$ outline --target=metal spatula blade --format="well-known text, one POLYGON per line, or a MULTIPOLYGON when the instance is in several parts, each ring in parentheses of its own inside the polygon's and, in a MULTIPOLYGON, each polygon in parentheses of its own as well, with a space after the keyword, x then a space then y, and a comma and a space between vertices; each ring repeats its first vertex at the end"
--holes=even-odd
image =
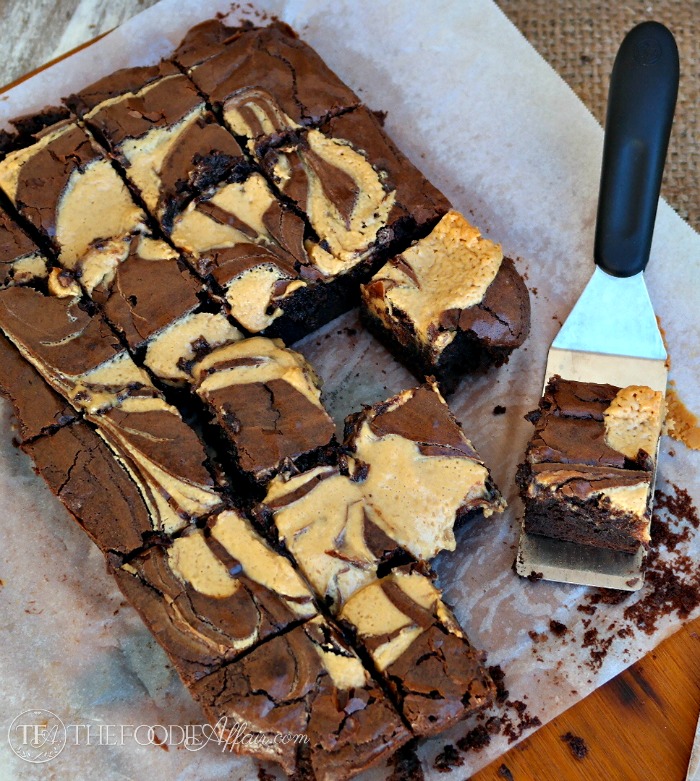
MULTIPOLYGON (((570 380, 610 384, 618 386, 645 385, 665 394, 667 379, 667 356, 643 275, 649 256, 662 176, 678 88, 679 69, 677 48, 671 32, 661 24, 646 21, 629 32, 618 51, 611 78, 596 231, 595 272, 550 348, 543 387, 555 374, 570 380)), ((549 580, 635 591, 643 585, 643 550, 628 554, 527 534, 522 531, 516 562, 517 573, 527 576, 534 572, 549 580)))

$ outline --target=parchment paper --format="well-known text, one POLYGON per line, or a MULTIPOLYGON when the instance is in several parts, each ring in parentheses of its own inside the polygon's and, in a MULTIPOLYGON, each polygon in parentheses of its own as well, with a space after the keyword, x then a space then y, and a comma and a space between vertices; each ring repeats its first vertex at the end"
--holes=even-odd
MULTIPOLYGON (((448 600, 476 645, 489 651, 489 663, 504 666, 511 700, 525 700, 530 714, 548 721, 647 652, 678 627, 678 618, 662 618, 653 636, 635 632, 623 639, 612 633, 607 656, 592 664, 591 648, 580 648, 584 629, 604 629, 619 620, 624 606, 600 606, 593 617, 575 610, 587 593, 584 588, 521 580, 511 570, 521 510, 513 476, 532 428, 521 417, 538 402, 548 345, 592 272, 592 245, 603 131, 576 97, 489 0, 462 2, 392 2, 373 0, 260 0, 256 6, 289 22, 373 108, 389 111, 385 127, 398 144, 440 188, 517 262, 533 294, 532 336, 503 369, 463 382, 450 402, 511 505, 504 517, 475 522, 460 532, 456 552, 439 556, 436 566, 448 600), (568 642, 529 636, 546 630, 551 617, 568 626, 568 642), (495 404, 507 407, 506 415, 492 416, 495 404)), ((105 571, 101 557, 32 471, 28 459, 11 446, 9 411, 3 405, 0 435, 0 512, 4 528, 0 556, 0 619, 3 629, 0 647, 0 775, 7 778, 198 779, 258 777, 254 763, 220 753, 212 743, 199 752, 126 742, 124 746, 70 745, 46 765, 32 765, 14 756, 5 738, 12 718, 31 707, 53 711, 68 724, 201 724, 200 714, 135 613, 125 605, 105 571)), ((222 0, 164 0, 97 43, 0 97, 0 122, 43 106, 120 66, 154 62, 176 44, 189 26, 231 6, 222 0)), ((647 277, 651 296, 665 329, 672 359, 672 376, 686 405, 700 409, 697 379, 699 334, 700 238, 662 202, 647 277)), ((337 421, 361 405, 415 384, 413 379, 357 324, 356 313, 349 313, 300 345, 324 379, 328 403, 337 421)), ((464 725, 419 747, 428 778, 464 778, 509 748, 506 736, 496 736, 485 751, 464 755, 465 764, 452 774, 438 774, 431 765, 435 755, 466 732, 464 725)), ((700 500, 699 454, 663 439, 659 485, 674 482, 700 500)), ((700 558, 697 533, 679 549, 700 558)), ((386 777, 382 768, 367 778, 386 777)))

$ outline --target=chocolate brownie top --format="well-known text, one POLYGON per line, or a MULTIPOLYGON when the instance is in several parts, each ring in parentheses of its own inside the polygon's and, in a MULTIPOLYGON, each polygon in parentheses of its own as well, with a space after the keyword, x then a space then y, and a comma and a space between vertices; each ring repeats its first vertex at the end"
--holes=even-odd
POLYGON ((370 655, 376 667, 390 683, 400 703, 402 712, 417 736, 435 734, 490 702, 496 689, 482 664, 484 657, 473 649, 430 579, 408 568, 401 568, 361 589, 346 604, 340 614, 340 620, 348 624, 370 655))
POLYGON ((0 289, 12 285, 22 285, 37 280, 46 278, 47 273, 46 260, 35 243, 12 219, 5 210, 0 207, 0 289))
POLYGON ((12 404, 17 425, 17 432, 21 443, 64 425, 78 416, 68 403, 51 389, 34 367, 24 359, 16 348, 5 336, 0 333, 0 393, 12 404))
POLYGON ((86 115, 84 120, 88 126, 123 163, 126 176, 138 189, 147 207, 168 224, 192 196, 221 181, 238 166, 241 172, 248 169, 242 150, 232 135, 215 121, 207 109, 204 101, 188 78, 179 72, 148 83, 121 94, 111 95, 86 115))
POLYGON ((597 465, 619 468, 652 469, 663 416, 663 394, 642 386, 631 386, 622 389, 614 386, 563 380, 557 376, 550 380, 537 410, 528 416, 535 424, 536 430, 528 447, 527 458, 530 463, 552 462, 597 465))
POLYGON ((500 246, 485 238, 457 212, 453 211, 444 216, 429 235, 389 261, 363 289, 363 300, 369 311, 391 331, 402 324, 427 349, 439 355, 450 345, 459 331, 469 331, 488 346, 514 348, 523 342, 529 331, 529 296, 522 280, 509 259, 504 258, 500 246), (455 285, 454 279, 463 280, 455 285))
POLYGON ((221 507, 223 501, 206 466, 206 452, 195 431, 183 421, 177 409, 159 397, 151 397, 130 395, 89 418, 96 423, 98 432, 109 445, 120 460, 130 460, 133 475, 149 505, 151 513, 157 519, 153 525, 169 534, 183 528, 190 520, 206 517, 221 507))
POLYGON ((286 24, 275 22, 264 28, 227 28, 221 24, 209 22, 191 29, 172 58, 188 69, 191 77, 198 87, 216 104, 221 104, 235 93, 240 97, 242 91, 257 91, 263 94, 295 123, 305 124, 319 120, 331 113, 359 104, 359 99, 328 67, 313 49, 298 39, 295 33, 286 24))
POLYGON ((162 61, 155 65, 125 68, 117 71, 95 82, 82 90, 63 99, 63 101, 77 116, 82 117, 97 106, 107 100, 132 92, 136 92, 147 85, 164 77, 179 74, 179 69, 172 63, 168 61, 162 61))
POLYGON ((317 592, 327 600, 335 612, 359 588, 375 579, 378 565, 401 551, 399 545, 385 534, 367 511, 361 483, 334 466, 322 466, 297 475, 281 474, 271 481, 263 505, 264 511, 269 512, 280 539, 295 557, 298 565, 317 592))
POLYGON ((120 465, 99 435, 84 421, 60 429, 52 436, 38 438, 22 447, 34 460, 36 469, 92 539, 104 553, 126 556, 143 546, 158 529, 137 484, 132 478, 128 467, 120 465))
POLYGON ((202 290, 202 284, 188 271, 175 253, 165 242, 140 235, 131 240, 128 250, 128 256, 114 270, 113 274, 103 278, 91 292, 91 298, 99 304, 106 318, 124 337, 131 348, 135 350, 164 328, 183 318, 200 304, 199 294, 202 290))
POLYGON ((183 680, 191 682, 204 676, 296 622, 316 616, 313 596, 287 559, 272 550, 244 517, 234 510, 227 510, 210 520, 207 529, 189 529, 165 548, 153 547, 114 571, 119 585, 169 655, 183 680))
POLYGON ((298 741, 259 740, 245 752, 280 763, 289 775, 309 757, 316 778, 325 781, 340 777, 346 778, 373 764, 405 742, 410 736, 396 712, 378 687, 373 683, 358 657, 339 635, 322 617, 318 617, 262 645, 245 656, 195 684, 191 691, 202 704, 212 723, 226 717, 225 733, 232 737, 236 724, 245 723, 249 732, 262 738, 282 734, 307 734, 309 741, 307 748, 300 752, 298 741))
POLYGON ((277 471, 285 459, 294 459, 317 448, 327 445, 335 434, 335 425, 321 403, 319 381, 312 368, 300 354, 283 346, 282 342, 261 337, 251 337, 213 350, 194 366, 195 391, 214 411, 235 446, 237 460, 241 469, 258 480, 265 480, 277 471))
POLYGON ((418 558, 430 559, 440 550, 454 550, 456 544, 453 529, 459 516, 479 508, 486 516, 502 511, 505 505, 492 483, 488 471, 450 412, 435 384, 428 383, 417 388, 405 391, 351 418, 346 443, 355 458, 368 467, 362 487, 370 516, 385 533, 418 558))

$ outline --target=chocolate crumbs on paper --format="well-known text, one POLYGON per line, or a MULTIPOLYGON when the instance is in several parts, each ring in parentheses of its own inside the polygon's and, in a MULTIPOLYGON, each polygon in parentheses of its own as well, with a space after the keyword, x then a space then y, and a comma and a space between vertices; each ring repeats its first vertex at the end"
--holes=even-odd
POLYGON ((444 773, 451 772, 452 769, 463 766, 464 760, 454 746, 450 744, 446 744, 442 752, 437 755, 434 762, 434 768, 439 772, 444 773))

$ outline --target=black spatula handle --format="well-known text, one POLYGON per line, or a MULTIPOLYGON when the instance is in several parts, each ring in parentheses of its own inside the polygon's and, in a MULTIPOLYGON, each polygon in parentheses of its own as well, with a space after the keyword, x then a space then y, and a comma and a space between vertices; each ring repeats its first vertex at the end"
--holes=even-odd
POLYGON ((648 262, 664 166, 678 90, 679 72, 678 50, 673 35, 665 26, 656 22, 644 22, 631 30, 622 42, 614 63, 610 82, 595 240, 595 263, 605 271, 617 277, 629 277, 643 270, 648 262))

